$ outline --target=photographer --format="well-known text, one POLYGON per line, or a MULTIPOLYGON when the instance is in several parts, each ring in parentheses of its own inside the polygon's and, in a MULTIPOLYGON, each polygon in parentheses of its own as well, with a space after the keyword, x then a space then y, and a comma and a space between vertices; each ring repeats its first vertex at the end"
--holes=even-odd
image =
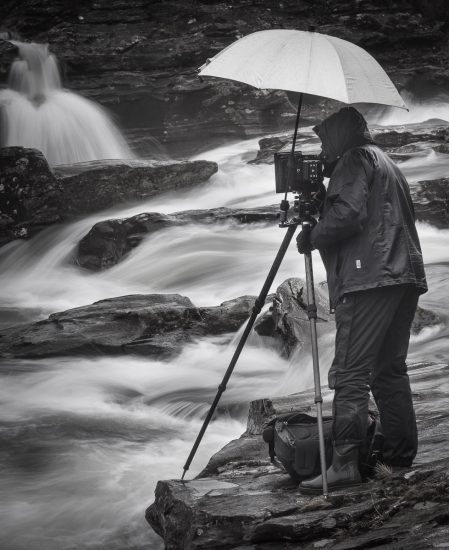
MULTIPOLYGON (((379 410, 384 438, 383 461, 390 466, 409 467, 417 453, 417 429, 406 363, 411 326, 418 303, 418 296, 427 290, 421 250, 415 226, 414 211, 407 182, 400 169, 373 143, 363 116, 353 107, 345 107, 314 128, 322 143, 322 155, 326 174, 330 179, 320 222, 309 232, 302 231, 297 238, 298 249, 302 254, 316 248, 320 251, 326 270, 331 308, 335 309, 336 327, 335 357, 329 372, 329 387, 335 390, 333 405, 333 462, 327 473, 329 490, 355 485, 362 482, 358 467, 359 450, 366 437, 369 394, 371 390, 379 410)), ((303 493, 322 492, 322 477, 318 477, 300 484, 303 493)))

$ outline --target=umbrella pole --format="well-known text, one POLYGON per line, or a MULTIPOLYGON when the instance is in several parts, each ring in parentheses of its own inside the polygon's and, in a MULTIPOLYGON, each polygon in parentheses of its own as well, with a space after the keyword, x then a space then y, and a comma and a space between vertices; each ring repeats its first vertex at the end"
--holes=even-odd
POLYGON ((183 480, 186 473, 189 468, 211 419, 214 413, 222 394, 226 389, 227 384, 256 319, 262 308, 271 286, 281 264, 293 236, 297 227, 296 223, 288 226, 287 231, 260 293, 256 300, 243 334, 239 342, 226 372, 221 383, 218 387, 218 391, 211 406, 184 466, 181 480, 183 480))

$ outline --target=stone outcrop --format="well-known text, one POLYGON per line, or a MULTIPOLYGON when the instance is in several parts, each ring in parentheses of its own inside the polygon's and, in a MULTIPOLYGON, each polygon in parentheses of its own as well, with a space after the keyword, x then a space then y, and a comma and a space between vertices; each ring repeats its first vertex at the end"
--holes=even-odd
POLYGON ((74 174, 63 177, 55 175, 40 151, 19 147, 0 148, 0 245, 16 238, 25 238, 33 235, 44 227, 57 222, 65 221, 127 202, 142 200, 164 192, 188 188, 208 180, 218 169, 217 164, 210 161, 156 162, 141 166, 116 163, 116 164, 87 163, 74 174))
POLYGON ((3 38, 10 38, 8 33, 2 33, 0 30, 0 81, 5 81, 9 72, 11 65, 16 58, 18 54, 18 48, 10 42, 3 38))
POLYGON ((411 380, 418 385, 421 378, 426 380, 426 389, 415 394, 420 444, 420 450, 412 470, 393 473, 389 468, 378 468, 374 478, 358 488, 330 493, 329 498, 302 496, 288 474, 270 464, 267 446, 260 434, 261 423, 274 415, 291 410, 314 410, 312 392, 304 392, 288 398, 263 400, 252 403, 247 431, 241 438, 230 443, 214 456, 198 478, 183 482, 178 480, 160 481, 156 487, 154 503, 147 509, 146 517, 151 526, 163 539, 167 550, 207 549, 270 550, 275 548, 312 550, 318 548, 333 550, 372 548, 400 548, 404 550, 416 550, 429 547, 429 540, 434 548, 445 546, 448 536, 449 477, 447 471, 449 456, 447 445, 441 435, 449 429, 446 403, 449 396, 443 388, 447 387, 448 366, 443 364, 419 364, 411 367, 411 380), (255 410, 260 417, 254 418, 255 410))
POLYGON ((442 179, 421 181, 412 189, 412 196, 417 220, 424 221, 436 226, 440 229, 447 229, 449 226, 449 178, 443 178, 442 179))
MULTIPOLYGON (((65 0, 30 0, 25 3, 4 0, 0 8, 0 19, 5 30, 25 40, 47 43, 60 60, 65 76, 65 86, 108 107, 128 129, 144 129, 163 142, 192 148, 210 146, 212 141, 278 131, 294 125, 294 110, 286 93, 276 91, 262 92, 241 84, 214 79, 202 82, 197 77, 197 68, 236 39, 255 31, 272 28, 294 28, 305 30, 312 24, 320 31, 354 42, 374 54, 399 87, 406 87, 415 93, 432 93, 432 86, 448 85, 447 11, 443 1, 395 0, 386 7, 373 2, 341 0, 325 4, 306 0, 285 0, 281 3, 270 0, 263 2, 208 0, 187 4, 181 0, 127 2, 120 0, 68 4, 65 0)), ((302 109, 307 123, 322 118, 329 107, 308 100, 302 109)))
POLYGON ((180 352, 184 345, 206 335, 215 335, 235 332, 249 316, 256 297, 247 296, 228 301, 216 307, 195 307, 188 298, 174 294, 160 295, 159 294, 123 296, 100 301, 93 304, 50 315, 48 319, 34 323, 20 325, 0 330, 0 357, 41 357, 58 356, 82 353, 86 355, 109 354, 140 354, 160 358, 167 358, 180 352))
MULTIPOLYGON (((273 341, 273 346, 280 350, 283 355, 290 356, 294 350, 309 348, 310 338, 310 325, 307 312, 307 292, 305 282, 298 278, 289 278, 278 287, 269 311, 259 318, 255 325, 254 330, 261 336, 270 337, 273 341)), ((318 286, 315 290, 315 296, 317 308, 317 328, 320 333, 335 330, 333 317, 329 312, 329 303, 326 295, 318 286)))
POLYGON ((62 220, 59 208, 62 196, 62 191, 58 181, 52 172, 44 156, 40 151, 19 147, 0 148, 0 246, 16 238, 25 238, 34 234, 46 226, 62 220))
MULTIPOLYGON (((74 260, 81 267, 92 270, 100 270, 108 268, 118 263, 147 236, 167 227, 195 223, 199 224, 218 223, 231 220, 240 223, 277 222, 279 214, 277 205, 265 207, 240 209, 223 208, 207 210, 177 212, 172 214, 150 213, 144 213, 125 219, 114 219, 102 221, 94 225, 90 231, 81 239, 76 250, 74 260)), ((449 228, 449 181, 446 177, 442 179, 423 181, 413 185, 412 194, 417 220, 427 222, 441 229, 449 228)), ((55 222, 65 209, 51 209, 45 204, 45 212, 47 216, 53 213, 55 222)), ((76 190, 80 197, 85 199, 88 195, 76 190)), ((73 208, 68 205, 69 216, 73 216, 73 208)), ((77 190, 77 184, 73 183, 73 188, 77 190)), ((105 189, 110 188, 107 181, 105 189)), ((109 199, 106 193, 104 198, 109 199)))
MULTIPOLYGON (((243 296, 214 307, 196 307, 188 298, 175 294, 151 294, 147 295, 132 295, 112 298, 51 315, 45 320, 0 329, 0 357, 44 357, 83 353, 84 355, 131 353, 167 358, 180 352, 184 345, 205 336, 235 333, 250 316, 255 300, 254 296, 243 296)), ((300 349, 308 349, 310 342, 310 330, 304 295, 304 282, 299 279, 287 279, 277 290, 276 294, 269 297, 273 302, 271 309, 254 325, 255 332, 267 337, 267 343, 287 356, 300 349)), ((318 325, 319 334, 335 330, 333 318, 328 312, 327 298, 317 289, 318 325)), ((419 308, 415 321, 415 330, 440 323, 439 318, 431 312, 419 308)))
POLYGON ((222 208, 203 210, 184 211, 171 214, 149 213, 144 213, 125 219, 118 219, 106 220, 95 224, 89 232, 80 241, 76 251, 75 262, 82 267, 92 270, 98 270, 108 268, 120 261, 147 236, 168 227, 184 225, 191 223, 200 224, 222 223, 228 221, 247 224, 248 223, 275 222, 279 219, 278 205, 266 207, 238 209, 222 208))

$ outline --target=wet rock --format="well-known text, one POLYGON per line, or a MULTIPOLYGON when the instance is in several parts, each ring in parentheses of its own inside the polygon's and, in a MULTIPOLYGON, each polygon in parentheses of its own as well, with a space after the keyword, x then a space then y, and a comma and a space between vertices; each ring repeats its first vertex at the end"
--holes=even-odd
MULTIPOLYGON (((155 531, 164 539, 165 547, 174 550, 205 548, 212 550, 217 548, 264 550, 277 548, 294 549, 299 545, 306 550, 325 548, 336 550, 394 546, 408 550, 424 549, 430 539, 435 547, 445 544, 449 530, 447 525, 449 497, 449 478, 447 474, 448 448, 442 434, 449 430, 449 417, 445 411, 449 394, 439 395, 438 406, 431 389, 421 399, 417 412, 419 434, 421 445, 413 470, 395 473, 388 470, 379 470, 379 475, 367 483, 350 490, 332 492, 326 500, 320 496, 312 497, 301 495, 287 474, 270 464, 267 446, 259 434, 248 432, 226 446, 214 456, 197 479, 182 482, 177 480, 159 481, 155 493, 155 500, 146 511, 146 519, 155 531)), ((266 420, 274 413, 313 408, 313 391, 299 393, 289 398, 260 400, 251 406, 252 411, 257 409, 266 420)), ((449 368, 437 370, 431 379, 434 389, 447 387, 449 368)), ((411 369, 411 381, 414 385, 414 372, 435 368, 431 363, 411 369)))
POLYGON ((107 269, 120 261, 147 236, 167 227, 183 225, 191 223, 200 224, 220 223, 231 221, 243 223, 277 222, 279 215, 277 206, 256 208, 238 209, 221 208, 206 210, 184 211, 168 215, 157 213, 144 213, 125 219, 105 220, 94 225, 87 235, 82 238, 77 248, 74 261, 83 268, 94 270, 107 269))
POLYGON ((153 295, 133 295, 99 301, 93 304, 53 314, 47 320, 6 328, 0 330, 0 357, 43 357, 79 354, 87 355, 127 353, 165 358, 178 354, 184 345, 206 335, 216 335, 235 332, 249 316, 256 298, 247 296, 228 301, 216 307, 195 307, 188 298, 175 294, 153 295))
POLYGON ((441 324, 442 321, 438 315, 431 311, 418 306, 412 325, 411 330, 411 334, 418 334, 422 330, 427 327, 435 326, 441 324))
POLYGON ((157 162, 144 166, 136 166, 121 164, 88 170, 79 174, 67 177, 61 180, 61 185, 66 201, 63 211, 65 219, 100 210, 129 201, 137 201, 149 198, 165 192, 189 188, 206 181, 218 170, 217 163, 199 160, 190 162, 157 162))
MULTIPOLYGON (((279 348, 284 355, 289 356, 296 350, 309 347, 310 337, 310 324, 307 312, 307 291, 305 282, 298 278, 290 278, 283 282, 278 288, 269 311, 256 322, 254 330, 261 336, 267 336, 273 339, 273 345, 279 348)), ((323 291, 319 287, 315 289, 315 298, 318 312, 317 329, 321 332, 335 329, 333 318, 329 312, 329 305, 327 297, 323 291)))
MULTIPOLYGON (((281 150, 290 151, 293 138, 293 134, 286 134, 279 136, 272 136, 259 140, 259 150, 255 159, 248 162, 248 164, 274 164, 274 153, 275 153, 281 150)), ((317 152, 320 148, 319 141, 315 134, 298 133, 298 139, 301 139, 301 143, 306 143, 315 142, 317 145, 317 152)), ((298 151, 298 144, 296 148, 298 151)))
POLYGON ((2 39, 4 38, 9 38, 9 34, 6 32, 2 33, 0 28, 0 81, 5 81, 9 72, 11 65, 16 58, 18 54, 18 48, 13 44, 7 40, 2 39))
POLYGON ((415 209, 416 219, 430 223, 440 229, 445 229, 449 227, 449 178, 441 178, 443 179, 421 181, 412 188, 412 197, 415 209))
POLYGON ((438 146, 433 147, 434 151, 439 152, 437 153, 449 154, 449 143, 443 143, 445 144, 436 145, 438 146))
POLYGON ((60 209, 62 190, 59 182, 50 168, 43 154, 35 149, 15 147, 0 148, 0 246, 16 238, 28 238, 43 228, 62 220, 60 209))
POLYGON ((126 202, 142 200, 164 192, 188 188, 208 180, 218 169, 216 163, 207 161, 179 162, 162 162, 148 163, 144 166, 121 164, 103 165, 97 162, 92 165, 87 163, 74 174, 64 177, 56 176, 40 151, 19 147, 0 148, 0 246, 16 238, 28 238, 47 226, 126 202))
POLYGON ((291 140, 291 138, 287 136, 281 137, 274 137, 262 138, 259 142, 259 150, 255 159, 249 161, 249 164, 274 164, 274 153, 279 151, 288 144, 291 140))
POLYGON ((374 133, 373 137, 377 145, 383 148, 391 148, 402 147, 414 143, 425 141, 437 141, 438 137, 434 134, 429 133, 429 134, 413 133, 408 131, 400 132, 392 130, 393 131, 387 131, 380 133, 374 133))

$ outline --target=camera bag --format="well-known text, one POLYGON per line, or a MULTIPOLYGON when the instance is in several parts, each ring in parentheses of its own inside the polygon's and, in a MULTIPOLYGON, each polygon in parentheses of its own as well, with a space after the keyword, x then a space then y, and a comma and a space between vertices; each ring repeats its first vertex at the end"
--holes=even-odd
MULTIPOLYGON (((304 413, 298 412, 291 412, 282 415, 278 415, 266 424, 263 433, 263 440, 268 443, 271 462, 286 471, 297 484, 303 480, 312 478, 321 474, 317 418, 304 413)), ((367 436, 360 453, 359 469, 363 479, 371 476, 375 465, 381 457, 383 439, 379 421, 374 414, 369 412, 367 436)), ((331 431, 332 423, 332 417, 323 417, 326 463, 328 468, 332 462, 333 447, 331 431)))

